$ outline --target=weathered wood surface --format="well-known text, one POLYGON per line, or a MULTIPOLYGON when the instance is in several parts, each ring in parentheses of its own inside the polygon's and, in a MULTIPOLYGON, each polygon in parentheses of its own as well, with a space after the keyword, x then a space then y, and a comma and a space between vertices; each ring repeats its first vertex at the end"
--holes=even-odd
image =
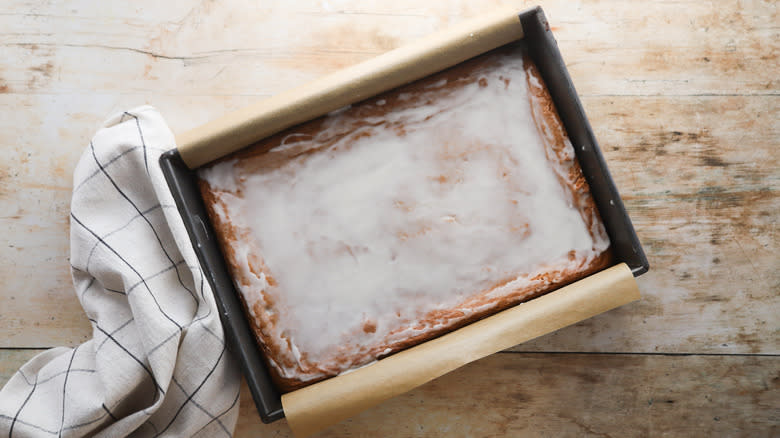
MULTIPOLYGON (((521 347, 525 349, 581 351, 780 352, 777 320, 780 281, 777 238, 778 196, 778 48, 777 5, 770 2, 703 4, 699 2, 650 3, 641 9, 618 2, 553 3, 545 5, 573 77, 654 269, 640 280, 644 301, 521 347)), ((433 3, 425 8, 401 3, 389 8, 380 4, 278 4, 262 9, 240 4, 179 6, 144 15, 134 6, 108 10, 19 3, 0 14, 0 57, 11 61, 0 65, 0 139, 4 152, 0 162, 0 287, 3 304, 0 318, 0 346, 38 347, 81 342, 92 333, 70 288, 68 269, 68 209, 72 170, 89 136, 109 113, 149 101, 161 108, 175 130, 182 130, 222 113, 320 74, 374 55, 478 10, 474 5, 452 9, 433 3)))
MULTIPOLYGON (((476 362, 363 413, 315 436, 321 437, 388 436, 424 437, 432 436, 465 437, 549 436, 607 437, 614 436, 731 436, 770 437, 780 433, 780 365, 776 357, 754 356, 690 356, 581 354, 501 353, 476 362)), ((240 437, 293 437, 284 420, 265 426, 256 414, 248 391, 245 386, 240 401, 240 415, 235 436, 240 437)), ((0 351, 0 385, 4 384, 16 368, 41 350, 0 351)))
MULTIPOLYGON (((113 96, 139 94, 150 97, 158 93, 181 97, 197 95, 268 95, 329 71, 365 59, 498 4, 515 4, 520 9, 537 4, 531 1, 487 1, 454 3, 442 1, 283 1, 178 2, 163 5, 151 0, 123 4, 119 2, 73 2, 66 4, 13 0, 0 8, 4 58, 18 60, 4 67, 3 82, 14 93, 78 94, 86 91, 113 96)), ((639 4, 612 0, 576 1, 544 1, 544 7, 579 90, 585 94, 632 95, 777 94, 777 3, 773 1, 650 1, 639 4)), ((181 121, 185 125, 197 123, 210 111, 204 108, 192 122, 181 121)))
POLYGON ((778 234, 780 171, 780 99, 776 97, 662 97, 588 97, 583 101, 651 265, 651 271, 639 278, 642 300, 516 348, 524 350, 745 353, 780 353, 780 240, 778 234))
MULTIPOLYGON (((551 1, 543 5, 598 139, 653 267, 639 279, 643 300, 513 349, 519 351, 656 353, 705 353, 719 356, 574 355, 508 354, 496 355, 374 409, 324 435, 517 435, 527 432, 552 435, 657 435, 680 432, 760 436, 778 426, 777 389, 780 347, 780 251, 778 234, 780 171, 780 21, 775 1, 551 1), (573 400, 568 410, 556 404, 560 399, 573 400), (491 385, 497 378, 514 386, 491 385)), ((174 131, 183 131, 223 113, 318 76, 385 51, 501 2, 335 1, 118 2, 47 2, 12 0, 0 4, 0 349, 3 379, 32 353, 28 348, 78 344, 91 336, 91 329, 72 290, 68 269, 68 217, 72 171, 90 136, 110 114, 146 103, 159 107, 174 131)), ((284 423, 260 427, 245 396, 239 431, 289 434, 284 423)), ((537 2, 509 1, 520 9, 537 2)))

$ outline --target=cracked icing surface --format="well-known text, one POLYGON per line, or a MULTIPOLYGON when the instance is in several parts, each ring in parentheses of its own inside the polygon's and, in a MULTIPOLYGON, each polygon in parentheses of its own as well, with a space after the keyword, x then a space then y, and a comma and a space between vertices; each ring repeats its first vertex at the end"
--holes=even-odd
POLYGON ((283 132, 200 171, 202 190, 232 273, 261 344, 282 388, 289 388, 349 370, 580 277, 605 264, 608 241, 574 157, 574 153, 535 70, 516 47, 498 50, 433 76, 283 132))

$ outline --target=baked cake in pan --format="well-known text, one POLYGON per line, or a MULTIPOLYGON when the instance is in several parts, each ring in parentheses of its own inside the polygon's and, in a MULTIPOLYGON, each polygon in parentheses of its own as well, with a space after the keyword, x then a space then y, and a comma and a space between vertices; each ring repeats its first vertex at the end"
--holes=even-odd
POLYGON ((279 389, 286 392, 356 368, 582 278, 610 264, 609 241, 574 152, 539 73, 520 45, 513 43, 433 75, 289 129, 199 169, 199 185, 230 272, 247 312, 247 316, 279 389))

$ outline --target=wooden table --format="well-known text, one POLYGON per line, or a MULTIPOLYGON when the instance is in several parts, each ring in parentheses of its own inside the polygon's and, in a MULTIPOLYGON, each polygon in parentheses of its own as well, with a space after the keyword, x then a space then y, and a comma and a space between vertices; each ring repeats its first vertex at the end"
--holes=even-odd
MULTIPOLYGON (((777 1, 577 1, 551 0, 543 5, 592 124, 653 267, 639 279, 643 300, 472 364, 330 429, 320 436, 651 436, 659 435, 778 436, 780 429, 780 241, 778 234, 780 171, 780 32, 777 1)), ((73 346, 91 337, 91 329, 71 287, 68 259, 68 218, 72 171, 89 138, 109 114, 149 102, 159 108, 176 133, 294 85, 377 54, 481 11, 486 2, 450 2, 443 0, 252 2, 71 1, 64 6, 29 0, 9 0, 0 7, 0 367, 0 385, 23 363, 44 348, 60 345, 73 346)), ((237 436, 291 436, 287 423, 260 424, 247 391, 243 391, 237 436)), ((535 3, 515 0, 519 10, 535 3)))

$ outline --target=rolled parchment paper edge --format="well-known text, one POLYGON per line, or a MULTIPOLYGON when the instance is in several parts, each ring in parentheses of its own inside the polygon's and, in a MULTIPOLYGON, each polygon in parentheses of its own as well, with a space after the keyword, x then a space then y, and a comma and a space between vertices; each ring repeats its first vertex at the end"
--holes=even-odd
POLYGON ((403 351, 361 368, 283 395, 282 404, 288 423, 296 437, 303 438, 351 417, 368 408, 403 393, 476 360, 562 328, 639 299, 639 289, 631 270, 624 262, 559 289, 476 322, 450 333, 403 351))
POLYGON ((177 149, 186 165, 193 169, 240 149, 287 128, 323 115, 340 108, 450 67, 480 54, 522 38, 523 31, 518 12, 513 8, 503 8, 462 22, 410 44, 266 99, 228 114, 176 136, 177 149))

